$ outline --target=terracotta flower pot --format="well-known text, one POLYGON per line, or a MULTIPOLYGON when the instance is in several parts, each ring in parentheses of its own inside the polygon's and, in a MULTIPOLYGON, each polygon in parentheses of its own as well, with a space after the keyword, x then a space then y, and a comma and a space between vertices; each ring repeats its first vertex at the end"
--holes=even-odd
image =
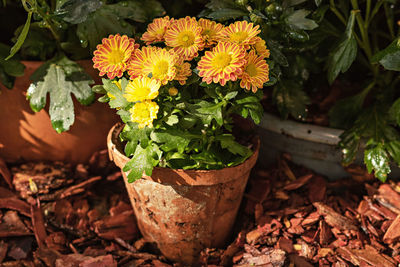
MULTIPOLYGON (((83 106, 74 99, 74 104, 76 119, 69 131, 59 134, 52 128, 48 112, 48 105, 42 110, 36 113, 32 111, 26 98, 26 91, 31 82, 29 78, 33 73, 44 62, 34 62, 26 61, 22 63, 26 66, 24 76, 17 78, 13 89, 9 90, 3 87, 0 96, 0 157, 11 163, 18 160, 54 160, 67 161, 73 163, 86 162, 93 153, 101 149, 105 148, 107 134, 109 130, 119 119, 114 112, 111 112, 108 106, 104 104, 96 102, 89 106, 83 106)), ((92 77, 98 83, 99 81, 98 72, 92 68, 92 62, 88 60, 78 62, 92 77)))
MULTIPOLYGON (((122 172, 129 196, 138 221, 138 226, 145 240, 155 243, 164 256, 171 260, 190 265, 196 262, 201 250, 207 247, 223 247, 230 235, 250 172, 257 160, 259 148, 259 141, 257 140, 254 152, 250 158, 240 165, 219 170, 177 170, 155 167, 151 177, 145 176, 131 184, 127 182, 126 173, 122 172)), ((107 143, 110 157, 121 170, 129 159, 122 153, 123 149, 118 137, 123 127, 121 124, 116 124, 109 133, 107 143)))

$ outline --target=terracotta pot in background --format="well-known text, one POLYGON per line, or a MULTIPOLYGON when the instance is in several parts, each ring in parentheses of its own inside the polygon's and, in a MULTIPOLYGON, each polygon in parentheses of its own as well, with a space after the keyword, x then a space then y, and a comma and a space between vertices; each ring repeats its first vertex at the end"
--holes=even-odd
MULTIPOLYGON (((14 162, 20 160, 52 160, 67 161, 73 163, 87 162, 91 155, 95 152, 106 147, 106 138, 109 130, 119 119, 115 113, 110 110, 107 104, 100 103, 96 102, 89 106, 83 106, 74 99, 74 104, 76 119, 69 131, 59 134, 53 129, 51 123, 48 112, 48 105, 42 110, 36 113, 32 111, 26 98, 26 91, 31 82, 29 78, 33 73, 44 62, 32 62, 26 61, 22 63, 26 66, 24 76, 17 78, 13 89, 9 90, 3 87, 0 96, 0 157, 9 162, 14 162)), ((88 60, 78 62, 93 78, 97 83, 100 81, 97 71, 92 68, 92 62, 88 60)))
MULTIPOLYGON (((174 170, 167 168, 155 167, 151 177, 145 176, 131 184, 127 182, 126 172, 123 176, 130 199, 138 221, 139 228, 146 241, 155 243, 164 256, 171 260, 190 265, 197 261, 201 250, 205 248, 219 247, 224 246, 230 235, 250 172, 257 160, 259 148, 259 141, 257 141, 254 154, 250 158, 240 165, 219 170, 174 170)), ((107 139, 107 143, 110 157, 121 170, 129 159, 122 153, 123 149, 118 137, 123 127, 119 124, 111 129, 107 139)))

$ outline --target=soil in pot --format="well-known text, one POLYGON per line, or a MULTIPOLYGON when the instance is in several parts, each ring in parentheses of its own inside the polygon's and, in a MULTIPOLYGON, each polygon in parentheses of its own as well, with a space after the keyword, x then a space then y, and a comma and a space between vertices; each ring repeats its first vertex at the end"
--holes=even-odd
MULTIPOLYGON (((131 184, 127 182, 126 173, 123 173, 125 183, 138 223, 139 228, 145 239, 156 244, 161 253, 169 259, 189 265, 194 264, 198 259, 201 250, 207 247, 220 247, 224 245, 230 235, 250 172, 258 157, 259 142, 256 142, 254 153, 248 160, 238 166, 216 170, 176 170, 156 167, 151 177, 145 176, 131 184)), ((118 137, 123 125, 116 125, 110 130, 107 143, 111 159, 122 169, 129 159, 122 153, 123 149, 118 137)))
MULTIPOLYGON (((9 162, 14 162, 20 160, 52 160, 67 161, 72 163, 87 162, 94 152, 105 148, 108 130, 119 120, 115 113, 110 111, 107 105, 97 102, 89 106, 83 106, 74 99, 75 116, 75 122, 69 131, 59 134, 52 128, 48 112, 48 106, 44 109, 36 113, 32 111, 26 98, 26 90, 29 86, 31 82, 29 78, 32 74, 43 62, 31 62, 27 61, 23 62, 26 67, 24 76, 16 78, 14 89, 10 90, 3 88, 0 97, 0 156, 9 162)), ((98 84, 99 80, 98 73, 92 67, 92 62, 88 60, 78 62, 93 78, 98 84)))

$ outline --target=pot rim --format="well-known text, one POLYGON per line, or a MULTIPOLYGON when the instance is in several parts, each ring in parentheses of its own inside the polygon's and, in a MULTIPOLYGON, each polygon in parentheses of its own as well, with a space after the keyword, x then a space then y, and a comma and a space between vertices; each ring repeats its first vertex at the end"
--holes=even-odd
POLYGON ((287 135, 293 138, 300 139, 312 142, 330 145, 337 145, 340 141, 340 135, 345 131, 338 129, 332 128, 314 125, 313 124, 297 122, 292 120, 283 120, 276 116, 269 113, 264 112, 264 114, 259 127, 279 134, 287 135))
MULTIPOLYGON (((235 166, 227 167, 226 167, 222 169, 200 170, 196 169, 173 169, 165 167, 155 167, 155 169, 169 169, 178 172, 184 172, 188 173, 193 172, 197 173, 218 171, 228 169, 233 169, 251 161, 255 159, 253 158, 258 156, 258 152, 260 148, 260 140, 258 136, 257 136, 254 141, 255 145, 252 150, 253 154, 243 162, 240 164, 235 166)), ((117 146, 113 140, 115 140, 115 138, 119 136, 119 134, 122 130, 123 123, 116 123, 111 129, 108 135, 107 139, 108 143, 112 143, 113 145, 113 151, 119 156, 129 159, 125 154, 121 153, 117 146), (121 129, 117 128, 121 126, 121 129)))

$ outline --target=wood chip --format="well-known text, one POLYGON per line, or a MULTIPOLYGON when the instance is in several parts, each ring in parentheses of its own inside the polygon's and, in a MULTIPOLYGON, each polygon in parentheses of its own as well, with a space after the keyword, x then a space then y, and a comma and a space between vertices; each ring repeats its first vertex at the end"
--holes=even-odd
POLYGON ((307 174, 307 175, 300 177, 292 182, 283 187, 283 189, 289 191, 297 189, 303 186, 310 181, 310 179, 314 176, 311 174, 307 174))
POLYGON ((400 216, 399 214, 389 227, 384 236, 383 237, 383 241, 386 243, 391 244, 395 242, 400 236, 400 216))
POLYGON ((31 216, 29 204, 24 201, 21 200, 13 197, 9 197, 5 198, 0 198, 0 208, 15 210, 26 216, 31 216))
POLYGON ((352 220, 339 214, 330 207, 320 202, 315 202, 317 203, 313 203, 313 204, 317 209, 320 214, 324 216, 326 223, 331 226, 343 230, 353 230, 357 232, 358 228, 352 220))
POLYGON ((10 188, 13 188, 12 181, 11 173, 10 172, 5 162, 1 157, 0 159, 0 174, 4 179, 10 188))
POLYGON ((370 266, 391 267, 395 267, 396 265, 394 261, 388 257, 382 254, 378 253, 375 249, 370 246, 366 246, 365 249, 352 249, 348 247, 341 247, 336 250, 340 255, 344 259, 348 261, 357 266, 370 266))

